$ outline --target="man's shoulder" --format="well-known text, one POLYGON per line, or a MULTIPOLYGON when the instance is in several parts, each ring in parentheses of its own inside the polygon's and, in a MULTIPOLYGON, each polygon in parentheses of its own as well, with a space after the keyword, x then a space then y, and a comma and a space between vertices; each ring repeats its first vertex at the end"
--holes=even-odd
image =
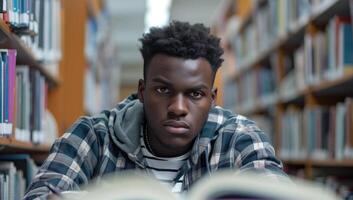
POLYGON ((235 125, 233 124, 244 126, 256 126, 254 122, 248 118, 242 115, 238 114, 235 113, 228 109, 225 109, 219 106, 216 106, 212 108, 209 114, 209 116, 207 120, 207 123, 213 123, 218 126, 220 127, 222 126, 223 127, 227 125, 235 125))
POLYGON ((110 111, 102 111, 101 113, 91 116, 82 116, 77 119, 70 128, 66 131, 65 135, 74 135, 83 139, 88 137, 89 136, 95 135, 96 138, 98 134, 102 135, 101 133, 107 134, 109 129, 108 126, 108 122, 110 111))
POLYGON ((209 132, 207 135, 211 135, 218 136, 225 133, 230 134, 238 135, 244 133, 242 134, 260 133, 262 132, 258 127, 255 122, 246 117, 242 115, 237 114, 227 109, 225 109, 219 106, 216 106, 211 109, 207 121, 204 127, 204 131, 209 132))

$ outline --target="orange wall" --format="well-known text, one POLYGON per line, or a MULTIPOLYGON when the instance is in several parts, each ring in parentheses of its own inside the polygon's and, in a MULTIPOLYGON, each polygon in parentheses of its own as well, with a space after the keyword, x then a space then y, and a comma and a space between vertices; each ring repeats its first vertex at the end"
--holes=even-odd
POLYGON ((84 56, 85 28, 87 16, 87 4, 86 0, 62 0, 62 50, 63 56, 60 65, 60 69, 59 86, 53 90, 49 92, 48 103, 49 109, 54 115, 58 124, 59 136, 63 134, 66 129, 81 115, 84 113, 83 104, 83 82, 84 70, 86 65, 84 56))

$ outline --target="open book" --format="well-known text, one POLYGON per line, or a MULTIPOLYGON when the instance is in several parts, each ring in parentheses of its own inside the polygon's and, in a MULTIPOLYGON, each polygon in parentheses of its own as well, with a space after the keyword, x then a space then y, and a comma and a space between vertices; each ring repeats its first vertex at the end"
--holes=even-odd
POLYGON ((172 193, 171 189, 154 179, 145 175, 128 174, 112 176, 107 179, 99 181, 99 184, 93 184, 85 188, 85 192, 77 194, 73 193, 64 194, 62 199, 81 200, 170 200, 256 200, 260 199, 271 200, 278 200, 282 199, 289 200, 306 199, 335 200, 340 199, 331 191, 321 186, 301 180, 294 179, 290 181, 288 180, 275 180, 272 177, 255 174, 243 173, 237 173, 224 171, 205 178, 196 183, 189 191, 183 194, 172 193))

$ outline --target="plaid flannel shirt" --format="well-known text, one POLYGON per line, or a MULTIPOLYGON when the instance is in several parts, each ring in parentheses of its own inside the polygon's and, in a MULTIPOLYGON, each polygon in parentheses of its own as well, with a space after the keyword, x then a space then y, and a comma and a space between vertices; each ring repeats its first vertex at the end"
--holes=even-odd
MULTIPOLYGON (((40 168, 32 183, 29 187, 24 198, 25 200, 38 199, 46 199, 47 195, 53 192, 53 188, 58 191, 79 190, 79 186, 88 183, 90 179, 104 175, 109 173, 132 169, 144 170, 145 168, 143 156, 134 156, 125 152, 115 144, 110 135, 108 126, 108 122, 113 112, 116 112, 125 106, 128 102, 137 101, 136 95, 132 95, 119 104, 116 108, 111 111, 103 111, 100 115, 93 117, 82 117, 60 138, 56 140, 51 149, 48 157, 40 168)), ((196 139, 189 158, 179 172, 178 177, 184 175, 183 184, 183 190, 188 190, 191 185, 197 180, 203 176, 221 169, 234 169, 235 171, 256 170, 265 172, 275 177, 279 174, 284 175, 282 168, 282 164, 275 156, 274 149, 270 143, 267 136, 251 121, 240 115, 235 115, 228 111, 217 106, 212 108, 201 132, 196 139)), ((137 155, 142 154, 139 151, 137 155)))

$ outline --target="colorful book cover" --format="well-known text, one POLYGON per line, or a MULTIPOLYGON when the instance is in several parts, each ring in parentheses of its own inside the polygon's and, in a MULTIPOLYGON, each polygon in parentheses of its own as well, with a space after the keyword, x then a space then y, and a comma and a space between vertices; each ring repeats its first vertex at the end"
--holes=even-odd
POLYGON ((345 44, 342 44, 343 40, 342 28, 341 27, 345 24, 351 23, 350 22, 350 18, 346 16, 335 16, 333 20, 334 20, 335 26, 335 50, 336 64, 336 68, 339 70, 342 66, 343 68, 343 53, 345 53, 341 51, 343 51, 343 46, 341 46, 345 44))
POLYGON ((15 70, 16 64, 16 57, 17 51, 13 49, 9 50, 8 50, 9 76, 9 95, 8 99, 9 103, 9 113, 8 120, 12 127, 10 128, 11 130, 9 130, 11 134, 13 132, 12 129, 15 121, 14 119, 15 111, 15 84, 16 74, 15 70))
MULTIPOLYGON (((4 105, 3 103, 4 114, 3 118, 5 125, 9 122, 9 109, 8 100, 9 92, 8 88, 9 78, 9 71, 8 56, 8 52, 5 52, 7 53, 3 56, 4 68, 4 101, 3 99, 4 105)), ((5 126, 5 134, 7 134, 8 130, 7 131, 7 126, 5 126)))
POLYGON ((5 100, 7 96, 6 93, 6 76, 7 54, 7 50, 5 49, 1 49, 0 51, 2 64, 1 67, 1 94, 0 103, 1 107, 0 120, 0 132, 1 134, 5 134, 5 130, 6 114, 6 109, 5 100))
POLYGON ((0 135, 3 134, 3 127, 2 129, 3 125, 2 126, 3 122, 3 96, 4 98, 3 91, 3 84, 4 80, 3 75, 3 71, 4 65, 1 58, 2 56, 2 54, 0 54, 0 135))

